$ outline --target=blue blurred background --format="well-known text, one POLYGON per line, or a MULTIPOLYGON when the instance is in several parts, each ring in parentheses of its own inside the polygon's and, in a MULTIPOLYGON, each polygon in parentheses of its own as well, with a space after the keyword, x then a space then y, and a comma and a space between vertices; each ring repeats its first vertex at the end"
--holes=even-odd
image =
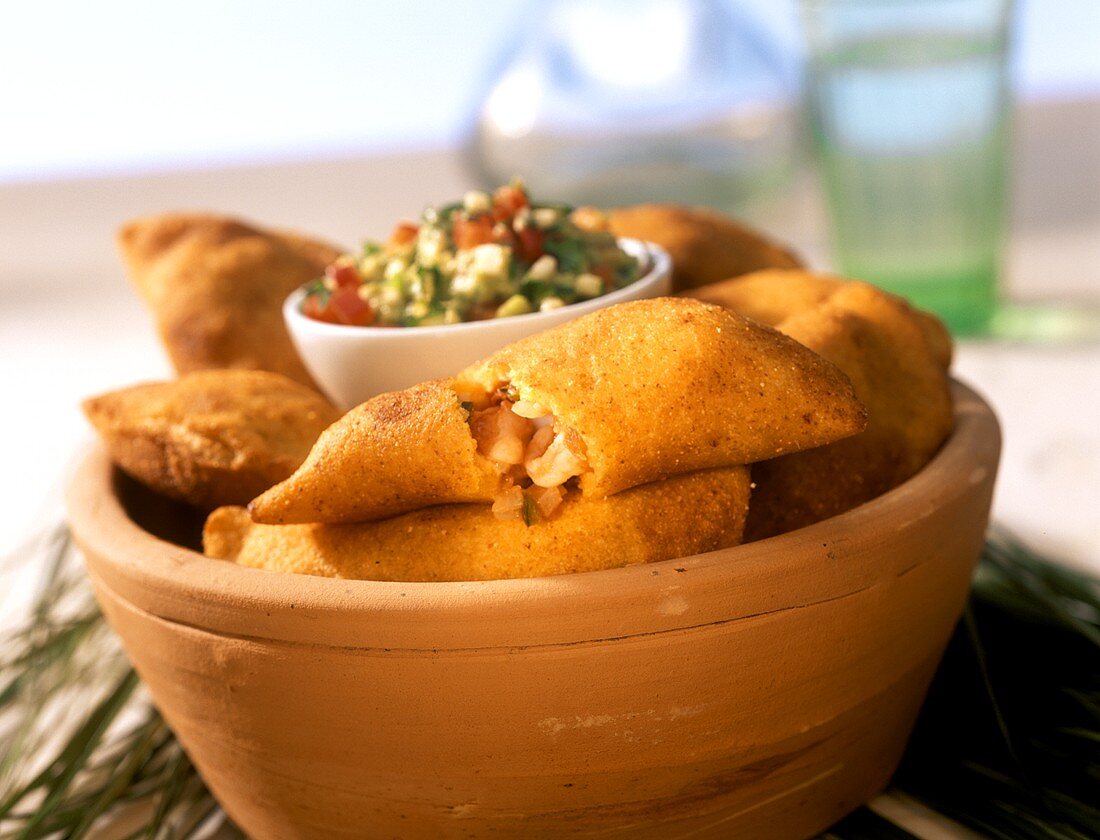
MULTIPOLYGON (((455 146, 504 46, 539 6, 505 0, 394 2, 259 0, 194 0, 185 4, 112 0, 88 3, 49 1, 5 5, 0 13, 0 181, 9 182, 126 172, 139 172, 455 146)), ((1021 99, 1082 96, 1100 91, 1100 3, 1095 0, 1024 0, 1019 5, 1014 74, 1021 99)), ((755 18, 792 74, 797 74, 800 41, 794 0, 743 0, 728 4, 755 18)))

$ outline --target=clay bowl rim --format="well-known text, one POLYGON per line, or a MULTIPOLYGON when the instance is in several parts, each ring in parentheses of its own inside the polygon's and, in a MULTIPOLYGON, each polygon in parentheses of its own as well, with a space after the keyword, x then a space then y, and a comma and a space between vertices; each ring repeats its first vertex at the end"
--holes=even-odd
POLYGON ((938 510, 980 487, 997 469, 1001 434, 995 413, 979 395, 957 381, 953 383, 956 427, 937 455, 914 477, 879 497, 839 516, 772 538, 727 549, 652 564, 549 577, 471 582, 389 582, 334 579, 270 572, 212 559, 147 533, 128 516, 116 493, 114 469, 101 445, 91 445, 79 456, 65 494, 70 523, 93 580, 150 617, 224 636, 360 649, 417 651, 509 649, 608 642, 746 619, 759 619, 850 595, 912 569, 895 567, 888 547, 903 538, 920 539, 922 523, 938 510), (882 550, 879 562, 842 562, 846 558, 882 550))

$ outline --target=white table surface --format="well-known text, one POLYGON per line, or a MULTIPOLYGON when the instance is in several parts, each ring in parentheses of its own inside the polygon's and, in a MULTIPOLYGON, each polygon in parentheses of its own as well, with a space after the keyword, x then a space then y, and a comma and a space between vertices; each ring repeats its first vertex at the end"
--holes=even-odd
MULTIPOLYGON (((374 158, 63 182, 0 185, 0 445, 6 480, 0 482, 0 556, 12 552, 35 527, 61 518, 60 489, 73 452, 91 435, 77 408, 80 398, 143 380, 167 377, 169 371, 146 314, 129 289, 113 247, 113 231, 128 218, 173 209, 204 209, 240 214, 271 225, 297 228, 352 245, 365 236, 384 236, 395 217, 415 216, 425 204, 461 193, 469 182, 455 155, 439 152, 374 158)), ((999 411, 1006 441, 993 516, 1026 538, 1075 565, 1100 570, 1100 343, 1053 346, 965 343, 958 350, 955 374, 981 390, 999 411)), ((1033 105, 1021 111, 1014 182, 1016 199, 1006 279, 1014 294, 1032 297, 1068 296, 1100 298, 1100 105, 1100 101, 1033 105)), ((756 207, 756 216, 778 236, 793 243, 817 265, 826 266, 819 201, 808 181, 772 207, 756 207)), ((874 805, 926 838, 966 836, 892 797, 881 797, 874 805)), ((23 599, 17 589, 0 596, 0 614, 8 612, 23 599)))

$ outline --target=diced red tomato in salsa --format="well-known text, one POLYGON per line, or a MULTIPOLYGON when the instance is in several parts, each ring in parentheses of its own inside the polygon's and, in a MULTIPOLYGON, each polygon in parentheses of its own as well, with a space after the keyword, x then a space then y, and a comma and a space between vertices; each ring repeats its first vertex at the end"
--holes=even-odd
POLYGON ((453 224, 452 235, 456 248, 462 250, 471 249, 479 245, 493 243, 494 239, 493 229, 494 223, 493 218, 486 214, 471 218, 460 216, 456 217, 453 224))
POLYGON ((413 241, 417 237, 419 230, 419 225, 408 222, 400 222, 395 228, 388 243, 393 246, 399 246, 407 244, 413 241))
POLYGON ((528 199, 524 191, 511 185, 499 187, 493 194, 493 216, 498 221, 504 221, 512 218, 521 209, 528 206, 528 199))
POLYGON ((368 326, 374 323, 375 313, 369 303, 360 298, 356 287, 340 286, 330 294, 323 304, 321 295, 311 294, 305 298, 302 308, 303 314, 310 318, 328 323, 358 326, 368 326))
POLYGON ((609 264, 600 264, 591 268, 591 273, 592 273, 604 280, 605 284, 613 285, 614 279, 614 269, 609 264))
POLYGON ((353 288, 357 288, 360 282, 360 278, 358 272, 352 264, 336 262, 327 266, 325 270, 325 275, 336 283, 338 287, 342 287, 347 286, 353 288))
POLYGON ((545 235, 540 230, 529 225, 517 232, 518 241, 516 247, 517 257, 531 264, 545 253, 544 248, 545 235))

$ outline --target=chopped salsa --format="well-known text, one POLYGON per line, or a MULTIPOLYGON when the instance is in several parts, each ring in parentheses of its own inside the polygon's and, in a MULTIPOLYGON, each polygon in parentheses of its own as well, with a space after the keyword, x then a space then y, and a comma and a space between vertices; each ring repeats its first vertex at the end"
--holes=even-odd
POLYGON ((619 247, 601 211, 558 204, 532 204, 522 180, 517 179, 491 193, 471 190, 460 202, 424 211, 419 223, 400 222, 386 243, 367 242, 358 254, 344 254, 326 268, 324 277, 309 285, 301 310, 307 317, 335 324, 388 327, 442 325, 546 311, 621 289, 640 278, 639 261, 619 247))

